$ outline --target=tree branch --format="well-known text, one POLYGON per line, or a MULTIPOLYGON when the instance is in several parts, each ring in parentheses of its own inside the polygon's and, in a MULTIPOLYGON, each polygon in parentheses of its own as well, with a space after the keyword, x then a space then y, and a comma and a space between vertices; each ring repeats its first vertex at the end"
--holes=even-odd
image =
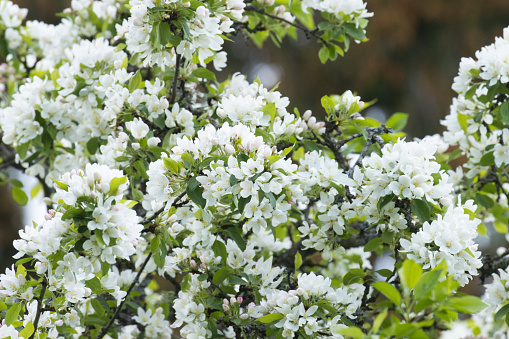
POLYGON ((176 66, 173 79, 172 90, 171 95, 169 99, 169 104, 171 105, 175 103, 177 95, 177 87, 180 69, 181 54, 176 53, 176 66))
POLYGON ((104 327, 102 329, 98 336, 97 335, 95 339, 102 339, 107 333, 109 329, 113 324, 116 319, 117 319, 124 304, 135 285, 137 284, 142 272, 148 263, 152 255, 152 252, 149 252, 149 254, 140 268, 140 269, 134 280, 129 287, 127 291, 127 293, 125 297, 121 303, 116 309, 114 314, 107 325, 104 327))
POLYGON ((44 275, 42 282, 42 287, 40 295, 37 301, 38 302, 37 307, 36 315, 35 319, 33 323, 34 327, 34 331, 30 337, 29 338, 29 339, 33 339, 34 338, 37 331, 38 325, 39 319, 40 321, 40 316, 42 312, 42 304, 45 292, 46 292, 47 285, 47 281, 45 276, 44 275))

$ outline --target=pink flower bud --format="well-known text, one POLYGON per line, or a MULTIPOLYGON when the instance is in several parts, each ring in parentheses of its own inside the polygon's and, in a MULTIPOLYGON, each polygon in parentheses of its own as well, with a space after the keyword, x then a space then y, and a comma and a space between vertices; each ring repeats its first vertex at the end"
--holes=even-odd
POLYGON ((44 219, 48 221, 51 220, 52 220, 52 216, 49 214, 45 214, 44 217, 44 219))
POLYGON ((54 209, 49 209, 48 212, 51 216, 55 216, 56 212, 54 209))
POLYGON ((242 297, 237 297, 237 301, 240 305, 242 303, 243 299, 242 297))
POLYGON ((221 305, 223 306, 223 310, 225 311, 229 311, 230 307, 226 304, 221 305))
POLYGON ((206 267, 205 263, 201 263, 200 266, 202 269, 206 269, 206 267))
POLYGON ((190 262, 190 266, 192 267, 196 267, 196 263, 195 260, 191 259, 190 262))
POLYGON ((223 303, 227 305, 229 304, 229 303, 228 299, 224 298, 226 299, 223 299, 223 303))

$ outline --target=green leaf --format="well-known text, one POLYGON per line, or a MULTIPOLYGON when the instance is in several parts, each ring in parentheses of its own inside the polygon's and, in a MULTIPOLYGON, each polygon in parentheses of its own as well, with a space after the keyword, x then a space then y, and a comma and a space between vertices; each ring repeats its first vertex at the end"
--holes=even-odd
POLYGON ((34 326, 32 322, 28 322, 26 326, 19 332, 19 336, 20 336, 26 339, 30 338, 30 337, 35 330, 34 326))
POLYGON ((366 37, 361 27, 357 27, 355 24, 351 23, 346 23, 342 25, 345 29, 346 33, 352 37, 357 40, 364 40, 366 37))
POLYGON ((324 46, 322 46, 319 51, 319 53, 318 55, 320 60, 322 64, 325 64, 327 61, 329 57, 329 51, 328 47, 324 46))
POLYGON ((505 101, 500 107, 499 110, 500 117, 503 123, 507 125, 509 125, 509 101, 505 101))
POLYGON ((466 133, 468 126, 468 124, 469 116, 459 113, 457 115, 457 119, 460 126, 466 133))
POLYGON ((395 131, 399 131, 403 130, 407 123, 409 114, 405 113, 394 113, 387 121, 385 124, 386 127, 391 128, 395 131))
POLYGON ((405 260, 401 268, 398 272, 403 286, 409 290, 415 287, 422 275, 423 270, 420 265, 413 261, 408 259, 409 260, 405 260))
POLYGON ((26 205, 28 202, 28 197, 26 193, 21 189, 15 186, 13 186, 11 192, 12 196, 16 203, 17 203, 22 206, 26 205))
POLYGON ((225 234, 234 240, 240 249, 241 251, 245 251, 246 247, 246 242, 243 237, 241 228, 234 227, 230 227, 224 231, 225 234))
POLYGON ((38 182, 32 187, 31 193, 31 197, 32 199, 36 197, 43 189, 42 183, 38 182))
POLYGON ((86 145, 88 152, 92 155, 96 153, 99 148, 100 144, 99 142, 99 138, 95 137, 89 140, 86 145))
POLYGON ((105 247, 106 245, 103 238, 103 234, 102 230, 97 229, 94 231, 94 235, 97 242, 100 247, 105 247))
POLYGON ((303 262, 302 256, 301 256, 300 252, 297 252, 295 256, 294 264, 295 270, 298 270, 301 266, 303 262))
POLYGON ((461 149, 457 149, 453 151, 452 151, 449 156, 448 161, 449 162, 455 159, 460 156, 463 152, 461 149))
POLYGON ((487 208, 492 208, 495 204, 493 200, 489 197, 483 194, 479 193, 477 193, 474 200, 479 204, 484 207, 487 208))
POLYGON ((364 252, 368 252, 375 251, 382 247, 383 243, 383 240, 380 238, 375 238, 371 240, 364 246, 364 252))
POLYGON ((237 206, 240 213, 243 213, 244 209, 246 205, 251 199, 250 197, 244 198, 240 197, 238 201, 238 206, 237 206))
POLYGON ((142 83, 142 76, 140 70, 137 70, 135 74, 131 78, 129 81, 128 85, 128 89, 130 93, 135 92, 133 91, 139 88, 140 88, 140 84, 142 83))
POLYGON ((509 312, 509 304, 504 305, 502 308, 497 311, 494 317, 494 321, 497 322, 502 318, 506 316, 509 312))
POLYGON ((5 325, 9 326, 10 325, 15 322, 18 318, 19 314, 22 309, 22 303, 20 302, 21 303, 17 303, 10 307, 6 314, 5 319, 5 325))
POLYGON ((140 159, 134 162, 134 166, 138 174, 142 177, 148 180, 149 179, 144 162, 142 159, 140 159))
POLYGON ((344 336, 349 337, 356 339, 361 339, 366 337, 360 328, 353 326, 349 326, 351 327, 339 329, 339 333, 344 336))
POLYGON ((193 71, 191 75, 199 78, 203 78, 213 81, 217 80, 216 79, 216 77, 214 73, 207 69, 202 67, 200 67, 193 71))
POLYGON ((212 279, 213 283, 217 285, 221 284, 225 279, 229 277, 232 272, 231 271, 228 267, 225 267, 218 270, 217 270, 212 279))
POLYGON ((68 185, 61 182, 55 180, 51 178, 51 180, 56 183, 58 187, 63 190, 68 191, 68 187, 69 187, 68 185))
POLYGON ((423 223, 430 220, 431 216, 430 213, 430 209, 428 204, 427 201, 426 201, 419 199, 413 199, 411 202, 411 208, 413 213, 417 216, 419 220, 423 223))
POLYGON ((438 283, 438 281, 442 272, 442 269, 436 269, 429 272, 424 273, 419 280, 416 285, 414 291, 414 295, 416 299, 419 299, 432 290, 438 283))
POLYGON ((179 173, 179 166, 177 162, 171 158, 163 157, 163 161, 165 168, 171 172, 175 173, 179 173))
POLYGON ((212 246, 215 256, 220 256, 222 259, 222 263, 224 264, 226 263, 226 259, 228 255, 226 247, 224 243, 220 241, 216 240, 213 244, 212 246))
POLYGON ((451 307, 458 311, 464 313, 473 314, 479 312, 488 306, 488 305, 484 303, 481 299, 475 296, 468 295, 466 296, 458 297, 454 297, 450 299, 446 302, 446 305, 451 307))
POLYGON ((192 165, 194 165, 194 159, 191 154, 190 154, 186 152, 181 155, 181 157, 182 161, 186 161, 190 163, 192 165))
POLYGON ((376 282, 371 285, 378 290, 383 294, 397 306, 401 304, 401 296, 399 292, 394 286, 389 283, 385 282, 376 282))
POLYGON ((196 204, 203 209, 205 209, 206 203, 206 199, 203 198, 203 194, 204 190, 200 185, 201 184, 197 181, 196 177, 191 177, 188 182, 187 189, 186 187, 186 192, 189 198, 196 204))
POLYGON ((495 152, 490 152, 483 155, 479 162, 479 165, 484 166, 491 166, 495 164, 494 153, 495 152))
POLYGON ((105 314, 105 310, 100 302, 96 299, 92 299, 91 301, 91 305, 96 312, 97 315, 101 317, 105 314))
POLYGON ((124 177, 114 177, 110 182, 110 189, 108 193, 110 195, 114 195, 115 197, 118 193, 118 190, 119 186, 127 182, 127 176, 122 176, 124 177))
POLYGON ((349 285, 358 282, 362 281, 363 277, 364 277, 364 273, 362 269, 351 269, 343 278, 343 284, 345 285, 349 285))
POLYGON ((99 278, 95 277, 91 279, 86 281, 85 284, 87 287, 91 289, 94 294, 99 295, 101 294, 102 290, 102 286, 100 281, 99 278))
POLYGON ((373 323, 372 330, 371 328, 371 333, 377 333, 380 327, 387 316, 387 307, 384 311, 378 314, 373 323))
POLYGON ((275 313, 273 314, 268 314, 257 319, 258 322, 265 323, 271 323, 278 320, 282 319, 284 317, 283 314, 279 313, 275 313))
POLYGON ((160 240, 157 236, 153 238, 150 243, 150 249, 153 254, 158 253, 159 253, 159 248, 160 240))
POLYGON ((263 106, 262 110, 264 114, 265 115, 269 115, 271 120, 272 121, 273 121, 277 113, 277 111, 276 107, 274 103, 267 103, 267 104, 263 106))
POLYGON ((380 213, 384 207, 390 202, 394 200, 397 197, 393 194, 388 194, 390 195, 387 195, 378 200, 377 205, 377 209, 380 213))

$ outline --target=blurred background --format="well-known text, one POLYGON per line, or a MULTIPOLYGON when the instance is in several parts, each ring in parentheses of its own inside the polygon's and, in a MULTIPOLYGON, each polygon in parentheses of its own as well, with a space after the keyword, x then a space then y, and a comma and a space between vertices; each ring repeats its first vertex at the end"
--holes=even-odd
MULTIPOLYGON (((429 0, 425 1, 405 0, 367 0, 367 9, 375 14, 369 21, 367 32, 369 41, 358 45, 353 44, 344 57, 322 65, 318 58, 319 44, 302 36, 296 41, 287 39, 279 50, 268 40, 263 50, 257 49, 240 35, 235 38, 235 43, 224 43, 229 56, 228 66, 218 78, 223 79, 235 72, 246 73, 251 81, 258 75, 262 82, 269 88, 280 82, 279 91, 290 99, 290 110, 297 106, 301 112, 310 108, 318 116, 323 116, 319 98, 326 94, 340 94, 349 89, 361 96, 364 101, 379 100, 367 113, 382 121, 396 111, 409 113, 410 117, 406 132, 414 138, 441 132, 439 122, 448 112, 454 93, 450 88, 461 57, 473 57, 476 50, 494 41, 495 36, 501 36, 503 28, 509 25, 509 0, 429 0)), ((10 187, 0 187, 5 196, 0 207, 0 272, 12 262, 12 241, 18 237, 17 229, 30 221, 10 199, 10 187)), ((54 15, 69 6, 70 0, 14 0, 18 5, 29 9, 28 19, 56 23, 60 20, 54 15)), ((25 209, 29 211, 36 208, 32 206, 25 209)))

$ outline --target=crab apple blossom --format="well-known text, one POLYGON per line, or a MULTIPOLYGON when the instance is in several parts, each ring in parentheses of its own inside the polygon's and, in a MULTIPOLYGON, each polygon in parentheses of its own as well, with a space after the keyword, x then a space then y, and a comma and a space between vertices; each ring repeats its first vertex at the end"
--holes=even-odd
POLYGON ((282 93, 238 72, 218 80, 217 73, 229 64, 225 48, 239 33, 261 47, 269 36, 277 43, 300 32, 320 43, 319 59, 324 63, 346 53, 352 41, 365 42, 370 6, 361 0, 244 1, 238 0, 73 0, 56 26, 26 19, 27 11, 7 0, 0 0, 0 79, 1 183, 11 183, 13 198, 22 205, 29 200, 22 183, 4 171, 11 166, 39 179, 33 192, 42 191, 48 209, 39 222, 26 225, 14 242, 16 263, 0 275, 0 338, 323 338, 458 337, 457 328, 472 336, 502 337, 508 333, 508 249, 502 248, 496 256, 484 253, 476 241, 492 225, 496 231, 507 234, 509 111, 509 27, 494 43, 476 52, 476 58, 462 59, 452 88, 458 93, 443 123, 446 132, 414 141, 401 131, 408 115, 396 112, 385 125, 363 114, 371 104, 352 91, 322 96, 323 113, 296 109, 282 93), (477 277, 484 281, 485 295, 481 298, 457 291, 477 277), (390 257, 395 261, 392 267, 379 269, 378 264, 390 257), (452 162, 464 154, 464 163, 452 162))

